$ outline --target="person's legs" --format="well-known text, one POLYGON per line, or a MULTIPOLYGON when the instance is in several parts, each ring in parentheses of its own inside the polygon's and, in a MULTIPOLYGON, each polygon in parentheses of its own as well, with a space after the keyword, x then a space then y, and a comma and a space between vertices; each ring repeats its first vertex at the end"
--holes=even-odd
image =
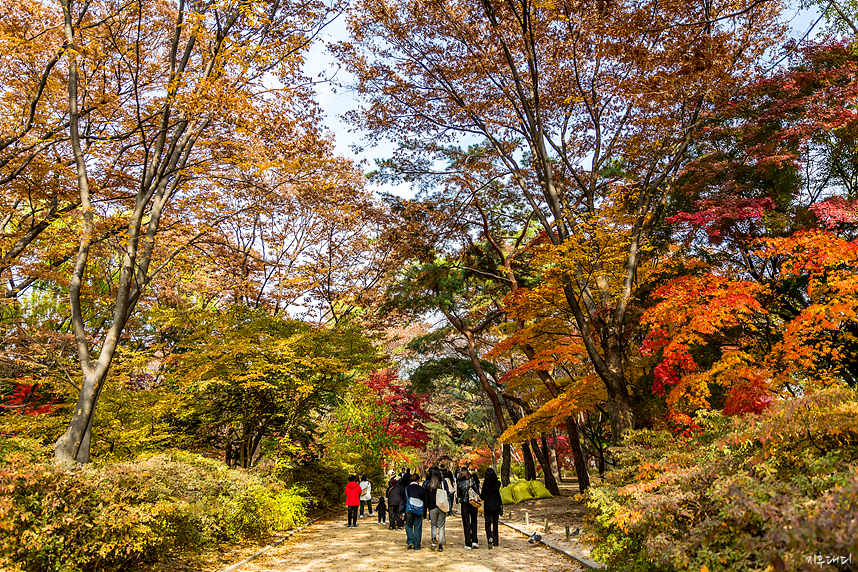
POLYGON ((498 524, 500 511, 494 510, 496 511, 487 511, 485 514, 485 527, 486 537, 490 548, 492 545, 497 546, 498 540, 498 524))
POLYGON ((477 534, 478 524, 478 512, 476 508, 468 503, 466 506, 470 516, 470 520, 469 524, 470 526, 469 531, 470 543, 474 546, 478 545, 478 538, 477 534))
POLYGON ((364 514, 364 502, 365 501, 361 500, 359 502, 359 513, 361 518, 363 518, 364 514))
POLYGON ((405 520, 406 541, 409 546, 414 546, 414 534, 415 528, 414 523, 416 519, 417 522, 421 522, 421 515, 417 515, 410 513, 406 513, 405 520))
POLYGON ((357 520, 358 506, 348 506, 348 522, 349 526, 357 526, 357 520))
POLYGON ((448 493, 449 509, 449 513, 450 515, 454 515, 454 508, 453 510, 454 502, 454 495, 451 491, 451 493, 448 493))
POLYGON ((414 549, 421 549, 422 531, 423 520, 420 515, 412 515, 415 517, 414 522, 414 530, 413 535, 414 545, 414 549))
POLYGON ((439 546, 443 546, 446 545, 446 541, 445 526, 447 516, 445 512, 437 508, 438 512, 435 521, 435 526, 436 530, 433 530, 433 536, 437 541, 439 546))
POLYGON ((466 548, 470 547, 471 545, 469 538, 470 515, 466 509, 466 505, 462 504, 460 507, 460 512, 463 525, 464 536, 465 540, 464 543, 466 548))

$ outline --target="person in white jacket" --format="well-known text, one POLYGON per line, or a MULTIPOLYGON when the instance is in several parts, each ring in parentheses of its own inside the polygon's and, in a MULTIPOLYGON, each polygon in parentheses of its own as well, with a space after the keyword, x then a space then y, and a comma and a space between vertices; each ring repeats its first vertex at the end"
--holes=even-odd
POLYGON ((359 484, 361 488, 360 505, 360 518, 364 518, 364 503, 367 506, 369 514, 372 515, 373 511, 372 506, 372 496, 371 492, 372 486, 365 476, 362 476, 359 484))

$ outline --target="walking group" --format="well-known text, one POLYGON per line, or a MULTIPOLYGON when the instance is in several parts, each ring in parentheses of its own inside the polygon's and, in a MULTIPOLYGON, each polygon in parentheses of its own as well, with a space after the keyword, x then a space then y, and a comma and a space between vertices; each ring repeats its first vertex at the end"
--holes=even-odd
MULTIPOLYGON (((389 482, 385 494, 380 496, 376 507, 378 523, 386 523, 389 515, 389 530, 405 529, 407 549, 420 550, 422 546, 423 520, 429 520, 432 550, 444 551, 446 545, 446 525, 448 516, 454 516, 454 500, 459 503, 465 541, 464 549, 478 549, 478 516, 481 508, 485 519, 485 531, 489 550, 498 546, 498 524, 503 508, 500 492, 501 484, 494 469, 489 468, 485 471, 482 487, 476 471, 471 472, 467 467, 460 467, 455 476, 445 465, 429 468, 427 478, 421 483, 421 476, 416 472, 412 474, 410 469, 403 469, 397 476, 393 470, 388 471, 389 482)), ((352 475, 345 489, 348 512, 348 526, 352 528, 357 526, 358 517, 363 518, 365 505, 372 516, 372 486, 366 477, 359 477, 352 475)))

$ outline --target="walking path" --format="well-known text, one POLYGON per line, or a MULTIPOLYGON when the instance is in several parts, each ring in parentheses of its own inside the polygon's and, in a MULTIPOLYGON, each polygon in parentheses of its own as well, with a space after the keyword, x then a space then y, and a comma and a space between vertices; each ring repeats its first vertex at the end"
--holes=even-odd
POLYGON ((430 551, 431 538, 428 521, 424 521, 422 550, 406 550, 405 531, 390 531, 386 524, 377 524, 375 515, 359 520, 358 529, 346 528, 346 516, 344 511, 341 518, 323 520, 308 527, 261 557, 246 564, 239 570, 249 572, 423 572, 428 570, 446 572, 583 572, 584 568, 544 546, 528 544, 526 537, 502 526, 499 530, 499 547, 488 551, 485 541, 482 518, 480 518, 480 549, 464 550, 464 537, 460 517, 449 517, 447 523, 447 545, 444 552, 430 551))

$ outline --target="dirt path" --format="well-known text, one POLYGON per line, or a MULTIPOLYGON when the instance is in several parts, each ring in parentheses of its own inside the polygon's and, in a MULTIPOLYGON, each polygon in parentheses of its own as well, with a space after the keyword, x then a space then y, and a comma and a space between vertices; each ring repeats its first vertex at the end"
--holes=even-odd
POLYGON ((386 524, 377 524, 375 517, 360 519, 358 529, 349 529, 346 525, 346 516, 344 512, 341 518, 321 521, 309 527, 281 545, 269 551, 262 557, 245 565, 241 570, 256 572, 423 572, 427 570, 447 572, 584 572, 579 565, 543 546, 528 544, 527 538, 501 525, 499 532, 499 547, 488 551, 481 517, 479 529, 480 549, 465 550, 461 518, 450 516, 447 526, 447 545, 444 553, 430 550, 429 522, 424 520, 422 549, 418 551, 406 549, 405 531, 390 531, 386 524))

